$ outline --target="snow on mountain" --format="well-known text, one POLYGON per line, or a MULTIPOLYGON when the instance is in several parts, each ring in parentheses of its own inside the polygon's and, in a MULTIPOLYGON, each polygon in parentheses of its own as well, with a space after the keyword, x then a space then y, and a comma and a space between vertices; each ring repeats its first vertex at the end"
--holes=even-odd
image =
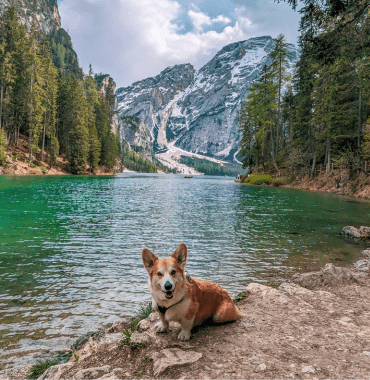
MULTIPOLYGON (((118 113, 124 121, 127 115, 137 115, 141 120, 141 128, 127 140, 127 129, 131 127, 126 123, 122 124, 120 130, 121 137, 133 146, 148 150, 149 146, 152 152, 147 152, 147 156, 157 153, 159 159, 162 153, 168 151, 169 146, 179 148, 184 151, 228 161, 234 161, 240 138, 237 121, 237 112, 248 93, 249 88, 253 82, 259 78, 263 66, 270 63, 269 54, 273 49, 276 41, 272 37, 263 36, 227 45, 216 54, 207 64, 196 72, 191 64, 178 65, 167 68, 154 78, 148 78, 135 83, 128 87, 118 89, 116 93, 118 100, 118 113)), ((291 72, 299 54, 297 48, 289 43, 289 68, 291 72)))

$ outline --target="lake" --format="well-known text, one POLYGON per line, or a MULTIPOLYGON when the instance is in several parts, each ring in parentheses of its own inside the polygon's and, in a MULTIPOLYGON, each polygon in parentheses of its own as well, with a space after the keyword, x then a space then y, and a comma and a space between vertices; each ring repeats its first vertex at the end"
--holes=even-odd
POLYGON ((141 251, 145 246, 161 257, 170 255, 181 241, 188 245, 188 271, 191 275, 219 283, 233 296, 243 290, 245 285, 265 274, 277 272, 282 275, 289 273, 294 265, 327 258, 344 263, 353 261, 364 247, 344 241, 338 234, 345 225, 370 225, 370 204, 332 195, 277 188, 246 186, 235 183, 233 178, 202 176, 186 179, 181 175, 135 174, 119 174, 113 177, 90 177, 74 176, 50 177, 42 176, 24 177, 0 176, 0 364, 12 363, 16 354, 16 365, 36 360, 38 353, 43 355, 68 348, 77 337, 104 324, 135 313, 141 304, 150 300, 147 275, 141 260, 141 251))

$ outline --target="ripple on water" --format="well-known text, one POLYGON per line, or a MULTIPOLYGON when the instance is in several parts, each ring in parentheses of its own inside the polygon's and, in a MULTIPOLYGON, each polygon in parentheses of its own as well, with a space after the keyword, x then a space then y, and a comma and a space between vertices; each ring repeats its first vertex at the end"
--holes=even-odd
POLYGON ((288 257, 313 257, 335 251, 345 257, 355 254, 360 248, 343 242, 335 236, 345 224, 369 224, 369 206, 363 203, 351 204, 340 198, 282 189, 240 186, 229 179, 201 176, 190 181, 176 175, 119 175, 113 178, 57 177, 10 178, 0 184, 0 355, 35 350, 54 350, 67 349, 75 337, 120 317, 133 315, 140 305, 150 299, 147 283, 147 274, 141 262, 141 250, 146 246, 161 257, 168 256, 182 240, 188 245, 189 253, 187 269, 192 275, 219 283, 233 295, 243 290, 246 283, 255 280, 260 273, 269 268, 287 270, 284 263, 288 257))

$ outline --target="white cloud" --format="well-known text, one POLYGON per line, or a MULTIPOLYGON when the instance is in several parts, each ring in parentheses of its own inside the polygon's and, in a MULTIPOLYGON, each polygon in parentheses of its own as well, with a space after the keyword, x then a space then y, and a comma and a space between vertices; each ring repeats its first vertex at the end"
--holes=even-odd
POLYGON ((263 34, 259 29, 243 11, 235 11, 234 21, 223 15, 212 18, 195 7, 189 11, 176 0, 63 0, 59 6, 62 19, 62 26, 69 31, 75 48, 80 58, 81 64, 86 71, 90 62, 95 70, 110 73, 119 86, 126 86, 137 80, 156 75, 169 65, 184 63, 192 63, 197 70, 210 59, 220 49, 227 44, 263 34), (195 29, 184 33, 183 28, 185 17, 189 17, 195 29), (215 23, 220 27, 220 23, 227 25, 220 31, 212 30, 215 23), (207 26, 207 31, 202 30, 207 26))
POLYGON ((232 21, 228 18, 222 15, 217 16, 217 17, 212 19, 207 15, 204 13, 199 11, 189 10, 188 15, 191 20, 193 25, 196 32, 203 32, 203 26, 210 26, 215 23, 222 23, 227 24, 231 22, 232 21))

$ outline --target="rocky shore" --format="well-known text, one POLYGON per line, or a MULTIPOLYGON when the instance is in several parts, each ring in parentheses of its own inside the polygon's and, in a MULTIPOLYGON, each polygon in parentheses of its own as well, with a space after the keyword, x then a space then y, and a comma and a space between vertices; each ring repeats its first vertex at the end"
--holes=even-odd
MULTIPOLYGON (((195 329, 191 340, 183 343, 177 339, 179 327, 176 323, 171 323, 171 331, 167 334, 156 334, 153 327, 158 318, 155 312, 139 323, 137 330, 130 335, 121 333, 129 330, 128 321, 120 321, 93 335, 84 343, 75 349, 70 360, 66 363, 50 367, 38 380, 81 379, 125 379, 140 378, 185 379, 190 378, 203 379, 236 379, 240 378, 271 379, 325 379, 329 378, 352 379, 368 379, 370 371, 370 249, 363 251, 361 259, 349 267, 336 267, 329 263, 321 271, 296 275, 289 281, 281 283, 277 288, 254 283, 248 284, 237 305, 244 315, 240 321, 219 326, 206 325, 195 329)), ((0 372, 0 380, 24 379, 29 371, 29 366, 0 372)))

